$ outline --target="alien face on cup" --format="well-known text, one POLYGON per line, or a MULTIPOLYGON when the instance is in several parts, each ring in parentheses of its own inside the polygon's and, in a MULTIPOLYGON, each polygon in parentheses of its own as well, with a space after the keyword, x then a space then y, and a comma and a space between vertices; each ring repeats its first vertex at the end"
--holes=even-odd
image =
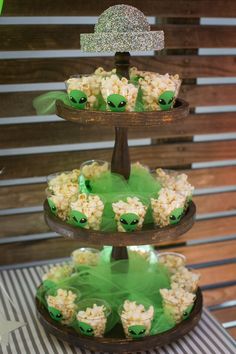
POLYGON ((190 307, 189 305, 183 313, 183 320, 187 319, 189 316, 192 310, 193 306, 194 305, 190 305, 190 307))
POLYGON ((117 94, 112 94, 107 97, 107 103, 109 107, 112 112, 124 112, 127 104, 127 101, 125 97, 121 95, 117 94))
POLYGON ((163 110, 169 110, 172 106, 174 99, 174 92, 172 91, 164 91, 158 98, 158 103, 162 111, 163 110))
POLYGON ((145 336, 146 330, 146 328, 142 325, 133 325, 128 327, 128 332, 133 339, 141 338, 145 336))
POLYGON ((63 319, 63 315, 62 315, 61 311, 53 307, 50 307, 49 305, 48 310, 50 315, 52 319, 58 322, 59 322, 63 319))
POLYGON ((57 208, 55 204, 52 200, 53 199, 47 198, 48 202, 51 212, 55 215, 57 215, 57 208))
POLYGON ((183 208, 177 208, 175 209, 174 209, 171 213, 169 217, 170 224, 173 225, 179 223, 180 220, 183 214, 184 210, 183 208))
POLYGON ((119 221, 122 225, 122 226, 127 232, 131 231, 135 231, 138 225, 139 221, 139 216, 137 214, 131 213, 125 213, 127 214, 122 214, 119 221))
POLYGON ((81 212, 74 210, 72 210, 69 215, 67 222, 72 225, 78 227, 84 228, 87 225, 88 221, 87 216, 81 212))
POLYGON ((72 90, 69 94, 69 99, 72 106, 73 107, 77 109, 84 110, 87 102, 87 96, 83 91, 79 90, 72 90))
POLYGON ((88 324, 84 322, 79 321, 79 328, 81 333, 87 336, 94 336, 94 331, 93 327, 88 324))

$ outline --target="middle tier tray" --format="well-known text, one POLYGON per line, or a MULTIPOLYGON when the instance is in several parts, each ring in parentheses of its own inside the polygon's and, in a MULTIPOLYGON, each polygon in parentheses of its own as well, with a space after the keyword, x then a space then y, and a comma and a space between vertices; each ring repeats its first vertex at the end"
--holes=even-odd
POLYGON ((53 214, 50 209, 46 199, 44 203, 45 220, 50 229, 64 236, 77 240, 86 244, 97 245, 101 246, 106 245, 111 245, 120 247, 124 246, 154 244, 172 239, 175 239, 188 231, 193 226, 196 210, 195 203, 191 201, 185 214, 177 225, 172 225, 161 228, 156 227, 152 224, 147 225, 141 230, 128 233, 126 232, 108 232, 96 231, 89 229, 77 228, 66 223, 53 214))

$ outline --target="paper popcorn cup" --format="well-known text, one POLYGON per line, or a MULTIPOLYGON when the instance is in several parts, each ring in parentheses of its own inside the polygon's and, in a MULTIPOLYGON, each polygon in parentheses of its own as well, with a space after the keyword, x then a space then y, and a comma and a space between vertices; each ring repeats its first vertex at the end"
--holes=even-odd
POLYGON ((119 307, 118 311, 122 324, 126 338, 137 339, 141 338, 150 334, 151 327, 154 314, 154 310, 152 305, 144 304, 139 304, 134 301, 130 301, 126 300, 123 305, 119 307))
POLYGON ((74 265, 74 266, 79 268, 82 265, 95 266, 98 264, 100 257, 100 252, 98 249, 92 248, 81 248, 74 250, 71 255, 72 261, 72 262, 74 265))
POLYGON ((106 329, 107 320, 111 313, 111 309, 109 304, 104 300, 93 298, 95 299, 87 299, 78 303, 78 309, 76 319, 77 317, 77 327, 80 333, 86 336, 103 337, 106 329))

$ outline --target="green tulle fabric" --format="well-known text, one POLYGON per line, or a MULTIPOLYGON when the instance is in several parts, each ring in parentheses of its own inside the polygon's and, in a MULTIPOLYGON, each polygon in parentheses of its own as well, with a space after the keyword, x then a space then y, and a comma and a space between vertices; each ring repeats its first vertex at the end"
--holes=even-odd
POLYGON ((55 114, 56 110, 56 105, 55 107, 56 100, 60 100, 64 102, 65 104, 70 105, 70 102, 67 93, 63 91, 51 91, 53 92, 48 92, 37 97, 33 100, 33 107, 35 108, 37 115, 46 115, 55 114))
MULTIPOLYGON (((164 313, 162 305, 162 299, 159 290, 162 288, 170 288, 170 276, 167 269, 162 265, 158 263, 150 263, 138 254, 134 254, 130 255, 129 260, 122 260, 110 262, 111 247, 106 247, 102 252, 100 262, 96 267, 88 266, 83 266, 69 277, 64 279, 57 283, 49 284, 49 288, 45 287, 44 283, 38 288, 37 297, 42 304, 47 307, 45 297, 49 291, 50 294, 55 293, 57 288, 68 289, 77 289, 81 296, 79 300, 94 298, 105 300, 111 306, 112 314, 108 320, 106 332, 110 330, 120 321, 118 313, 120 307, 125 300, 135 301, 146 306, 153 305, 155 314, 152 324, 151 334, 157 334, 172 328, 175 324, 170 315, 164 313)), ((77 324, 76 321, 70 325, 76 329, 77 324)))
POLYGON ((115 215, 112 208, 112 204, 121 200, 126 201, 128 197, 137 197, 143 204, 147 206, 147 212, 145 217, 144 224, 148 224, 153 222, 152 213, 150 205, 150 198, 156 198, 161 187, 160 183, 151 175, 149 171, 142 167, 133 165, 131 169, 130 179, 127 181, 120 175, 108 172, 104 173, 94 180, 90 180, 91 193, 98 195, 104 201, 104 208, 101 226, 101 231, 115 231, 117 227, 114 217, 115 215))

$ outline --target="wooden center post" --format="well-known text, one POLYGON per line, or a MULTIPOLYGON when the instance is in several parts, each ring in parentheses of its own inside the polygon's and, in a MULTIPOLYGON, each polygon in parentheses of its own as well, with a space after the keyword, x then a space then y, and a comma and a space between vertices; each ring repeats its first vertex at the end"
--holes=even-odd
MULTIPOLYGON (((122 175, 128 181, 130 174, 130 160, 128 144, 128 128, 120 127, 115 127, 115 143, 111 163, 111 171, 118 174, 122 175)), ((116 72, 119 77, 124 77, 129 79, 129 72, 130 62, 129 64, 130 54, 127 52, 117 52, 115 55, 115 62, 116 72)), ((128 252, 126 246, 117 247, 113 246, 112 252, 111 256, 112 260, 128 259, 128 252)))

